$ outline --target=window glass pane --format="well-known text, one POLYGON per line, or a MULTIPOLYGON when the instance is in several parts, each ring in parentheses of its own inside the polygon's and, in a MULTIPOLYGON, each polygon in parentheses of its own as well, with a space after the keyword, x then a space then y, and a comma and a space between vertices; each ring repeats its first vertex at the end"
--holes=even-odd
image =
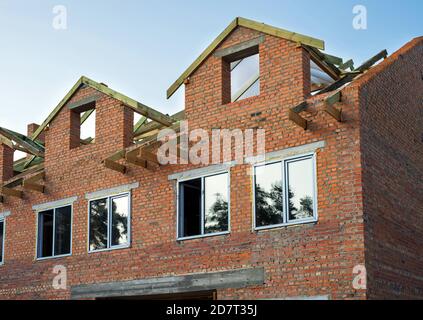
POLYGON ((276 163, 255 168, 255 198, 256 220, 256 227, 262 227, 281 224, 283 223, 283 201, 282 178, 282 170, 281 163, 276 163))
POLYGON ((229 219, 228 214, 228 174, 223 174, 207 177, 204 179, 205 197, 205 226, 204 231, 206 234, 222 232, 228 231, 228 223, 229 219))
POLYGON ((49 210, 39 213, 38 240, 38 257, 40 258, 45 257, 49 257, 53 256, 53 222, 54 210, 49 210))
POLYGON ((259 95, 260 91, 260 79, 257 79, 251 87, 250 87, 238 98, 235 100, 237 101, 248 98, 250 97, 259 95))
POLYGON ((128 228, 129 206, 129 199, 128 195, 123 197, 120 197, 112 199, 112 239, 111 237, 112 246, 119 245, 123 245, 128 243, 128 228))
POLYGON ((259 94, 259 80, 257 80, 259 77, 259 54, 256 54, 231 63, 231 89, 232 101, 238 100, 253 96, 259 94), (248 88, 254 83, 255 83, 249 90, 248 88), (243 98, 238 98, 241 94, 243 98), (244 94, 243 91, 247 91, 244 94))
POLYGON ((4 222, 2 221, 0 221, 0 263, 4 262, 3 261, 3 252, 4 236, 4 222))
POLYGON ((98 200, 92 201, 90 203, 90 251, 96 250, 103 249, 107 248, 108 228, 108 218, 107 199, 102 199, 98 200))
POLYGON ((193 180, 180 183, 179 188, 180 196, 179 203, 180 207, 179 226, 179 237, 187 237, 201 235, 201 188, 202 186, 201 179, 195 179, 193 180))
MULTIPOLYGON (((80 139, 84 140, 90 138, 94 139, 95 137, 95 129, 96 129, 95 125, 96 121, 96 110, 94 109, 89 117, 85 120, 83 124, 81 124, 80 131, 80 139)), ((81 116, 85 114, 86 113, 82 113, 81 116)))
POLYGON ((71 244, 71 205, 66 207, 56 209, 55 218, 55 236, 54 255, 61 255, 70 254, 71 250, 70 246, 71 244))
POLYGON ((287 162, 287 184, 289 188, 289 200, 288 204, 289 208, 289 220, 292 221, 312 218, 314 214, 313 210, 314 204, 314 188, 313 159, 311 158, 287 162))

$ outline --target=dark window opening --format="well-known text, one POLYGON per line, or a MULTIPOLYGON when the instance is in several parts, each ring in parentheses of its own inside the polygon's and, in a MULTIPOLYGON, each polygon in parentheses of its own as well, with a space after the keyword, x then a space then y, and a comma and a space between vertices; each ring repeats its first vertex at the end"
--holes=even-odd
POLYGON ((40 212, 38 215, 38 234, 37 257, 40 258, 45 258, 57 256, 67 255, 71 253, 71 220, 72 210, 70 206, 40 212))
POLYGON ((229 190, 228 173, 224 173, 200 178, 182 182, 179 183, 179 238, 186 238, 206 235, 223 233, 229 231, 229 190))
POLYGON ((0 221, 0 264, 3 263, 4 247, 4 221, 0 221))
POLYGON ((89 236, 89 251, 95 251, 126 246, 129 244, 129 227, 130 217, 129 194, 114 196, 90 201, 89 236))
POLYGON ((182 215, 180 232, 180 237, 186 237, 195 236, 201 234, 201 199, 202 179, 196 179, 189 181, 180 183, 180 187, 181 197, 180 208, 182 215))

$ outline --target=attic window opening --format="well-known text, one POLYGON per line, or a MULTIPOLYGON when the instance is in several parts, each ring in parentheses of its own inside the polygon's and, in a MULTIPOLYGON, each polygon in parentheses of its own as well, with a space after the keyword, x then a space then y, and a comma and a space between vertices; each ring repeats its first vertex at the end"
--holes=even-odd
POLYGON ((79 146, 91 144, 95 142, 96 122, 96 108, 95 101, 88 103, 84 104, 71 109, 72 115, 72 133, 71 131, 72 139, 72 148, 79 147, 79 146))
POLYGON ((260 95, 260 82, 259 49, 257 45, 244 51, 231 56, 224 57, 225 61, 229 64, 229 77, 224 80, 224 85, 226 87, 230 87, 230 102, 234 102, 260 95), (226 79, 231 85, 225 82, 226 79))

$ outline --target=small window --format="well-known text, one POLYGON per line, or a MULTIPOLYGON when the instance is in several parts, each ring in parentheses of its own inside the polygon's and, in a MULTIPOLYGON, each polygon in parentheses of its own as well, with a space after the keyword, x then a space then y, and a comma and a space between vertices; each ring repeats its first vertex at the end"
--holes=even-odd
POLYGON ((89 251, 95 251, 118 248, 127 247, 129 244, 129 238, 130 232, 129 228, 130 222, 130 199, 129 194, 122 195, 104 198, 90 201, 89 208, 89 251))
POLYGON ((3 264, 4 260, 4 244, 5 226, 4 219, 0 219, 0 264, 3 264))
POLYGON ((230 70, 231 92, 231 101, 234 102, 258 95, 260 94, 260 82, 259 59, 259 53, 234 61, 230 63, 230 70))
POLYGON ((71 254, 71 235, 72 213, 72 206, 66 206, 64 207, 58 208, 40 212, 38 214, 38 230, 37 253, 37 258, 47 258, 67 255, 71 254))
POLYGON ((299 223, 303 223, 315 221, 317 217, 316 212, 315 179, 314 156, 312 155, 264 165, 256 166, 254 175, 255 197, 255 226, 257 229, 299 223))
POLYGON ((188 238, 225 233, 229 231, 229 173, 224 173, 200 178, 187 181, 179 182, 179 213, 178 238, 188 238))

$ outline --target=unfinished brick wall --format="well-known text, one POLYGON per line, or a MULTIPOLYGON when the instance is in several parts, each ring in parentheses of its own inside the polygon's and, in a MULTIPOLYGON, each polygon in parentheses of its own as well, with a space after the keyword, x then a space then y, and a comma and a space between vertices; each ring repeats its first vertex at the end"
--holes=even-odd
MULTIPOLYGON (((193 74, 186 88, 186 113, 190 128, 262 128, 266 130, 266 152, 274 151, 319 141, 326 141, 326 147, 317 153, 318 215, 320 220, 316 223, 256 232, 252 230, 252 178, 249 165, 237 165, 231 169, 231 233, 227 235, 186 241, 176 241, 176 183, 167 179, 169 174, 194 169, 194 165, 177 165, 163 166, 152 171, 130 165, 125 175, 106 169, 100 161, 131 143, 129 129, 132 115, 114 99, 103 96, 97 101, 97 120, 101 119, 102 127, 96 127, 96 143, 70 150, 70 112, 66 105, 52 123, 46 134, 46 193, 25 192, 23 200, 7 197, 5 203, 0 205, 0 212, 11 209, 12 213, 7 219, 7 234, 5 250, 5 264, 0 267, 0 298, 26 299, 31 298, 70 298, 70 287, 75 285, 128 280, 255 267, 263 267, 265 271, 265 285, 238 289, 217 290, 218 299, 285 298, 290 297, 328 295, 333 299, 365 299, 366 291, 353 289, 353 266, 365 264, 359 99, 357 88, 344 89, 342 104, 345 122, 339 123, 323 111, 322 97, 309 98, 309 59, 307 53, 295 43, 265 35, 265 41, 260 45, 261 95, 222 106, 222 65, 220 60, 212 54, 193 74), (88 219, 86 193, 126 184, 139 181, 140 187, 132 191, 131 248, 88 254, 88 219), (73 208, 72 257, 35 261, 36 233, 36 219, 32 205, 78 196, 73 208), (288 119, 287 109, 303 101, 306 97, 311 105, 303 115, 311 121, 308 131, 304 131, 288 119), (59 264, 67 267, 68 290, 56 290, 52 289, 53 267, 59 264)), ((257 37, 260 33, 239 27, 220 45, 220 49, 257 37)), ((69 104, 99 93, 90 88, 80 88, 69 104)))
POLYGON ((0 182, 6 181, 12 177, 13 177, 13 164, 14 150, 8 146, 0 142, 0 182))
POLYGON ((423 120, 423 38, 417 38, 405 46, 386 61, 372 71, 356 84, 359 88, 360 98, 363 175, 365 228, 366 264, 368 276, 368 298, 422 298, 423 292, 423 120))

